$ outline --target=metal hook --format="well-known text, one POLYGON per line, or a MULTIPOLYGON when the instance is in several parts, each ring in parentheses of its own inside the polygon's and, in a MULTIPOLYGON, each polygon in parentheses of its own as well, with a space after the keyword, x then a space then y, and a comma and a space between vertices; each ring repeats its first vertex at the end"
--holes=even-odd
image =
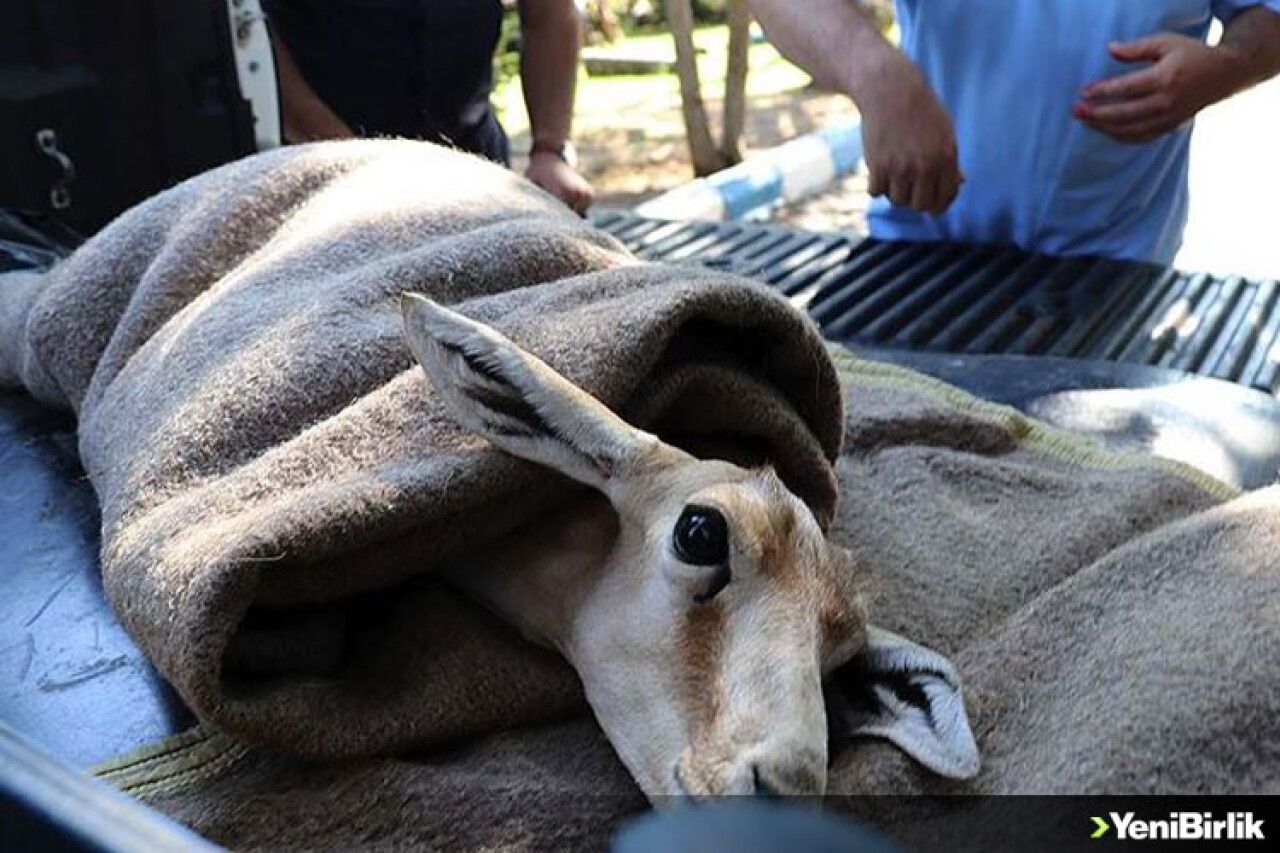
POLYGON ((62 151, 58 148, 58 137, 52 129, 46 128, 38 131, 35 135, 37 149, 57 163, 60 173, 50 190, 50 202, 53 210, 63 210, 71 206, 70 184, 75 180, 76 174, 74 162, 62 151))

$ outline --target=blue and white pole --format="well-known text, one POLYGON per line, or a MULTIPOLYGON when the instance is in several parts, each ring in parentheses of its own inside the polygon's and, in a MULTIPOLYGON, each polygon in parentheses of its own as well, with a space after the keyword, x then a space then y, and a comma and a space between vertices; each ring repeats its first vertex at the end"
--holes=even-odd
POLYGON ((737 219, 779 201, 791 201, 811 194, 828 186, 837 179, 853 172, 861 162, 863 155, 860 124, 854 124, 810 133, 713 175, 685 184, 637 206, 634 212, 647 217, 678 220, 695 219, 737 219))

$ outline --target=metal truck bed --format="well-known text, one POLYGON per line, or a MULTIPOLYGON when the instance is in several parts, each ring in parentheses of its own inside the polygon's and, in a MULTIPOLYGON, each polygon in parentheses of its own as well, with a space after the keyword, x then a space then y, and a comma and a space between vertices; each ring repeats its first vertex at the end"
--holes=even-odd
MULTIPOLYGON (((644 257, 706 265, 753 276, 778 289, 812 314, 827 336, 871 357, 907 365, 972 392, 1122 446, 1157 447, 1247 488, 1274 481, 1280 468, 1280 403, 1275 396, 1280 368, 1280 314, 1276 283, 1191 275, 1139 264, 1037 257, 1010 250, 950 245, 891 244, 740 223, 670 223, 607 211, 595 221, 644 257)), ((77 460, 74 421, 19 394, 0 395, 0 701, 0 717, 43 751, 79 769, 189 727, 193 718, 127 637, 103 597, 96 561, 98 513, 94 496, 77 460)), ((39 842, 69 838, 79 810, 97 808, 92 784, 83 798, 30 799, 45 779, 37 756, 0 725, 0 754, 26 756, 0 774, 0 809, 27 798, 27 806, 13 811, 39 842)), ((71 247, 68 234, 47 232, 42 223, 0 216, 0 270, 45 265, 71 247)), ((94 845, 74 849, 116 849, 95 835, 94 845)))

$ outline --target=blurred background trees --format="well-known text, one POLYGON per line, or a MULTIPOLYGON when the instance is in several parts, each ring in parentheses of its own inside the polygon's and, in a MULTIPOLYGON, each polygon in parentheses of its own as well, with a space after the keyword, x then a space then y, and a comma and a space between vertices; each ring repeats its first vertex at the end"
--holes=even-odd
MULTIPOLYGON (((679 81, 683 118, 691 162, 696 176, 705 176, 742 161, 742 136, 747 108, 746 87, 751 29, 751 16, 746 0, 577 0, 584 17, 588 44, 619 44, 629 33, 650 32, 656 29, 670 31, 675 53, 675 72, 679 81), (700 78, 693 35, 697 27, 725 24, 729 33, 719 138, 715 137, 708 117, 703 83, 700 78)), ((893 21, 893 0, 863 0, 864 9, 885 31, 893 21)))
POLYGON ((676 72, 679 79, 683 116, 692 165, 697 176, 708 175, 741 161, 741 137, 745 114, 745 91, 748 68, 749 32, 751 17, 745 0, 727 0, 721 6, 721 16, 729 25, 729 35, 720 140, 716 141, 712 135, 704 103, 693 40, 695 17, 693 0, 664 0, 666 23, 672 34, 676 53, 676 72))
MULTIPOLYGON (((708 175, 741 161, 749 149, 765 149, 821 127, 848 122, 855 113, 847 98, 817 90, 804 72, 786 62, 751 22, 747 0, 576 0, 584 26, 583 64, 575 112, 574 138, 583 166, 607 198, 637 200, 690 177, 708 175)), ((527 143, 526 120, 518 84, 520 32, 515 0, 503 0, 508 9, 496 64, 495 104, 519 151, 527 143)), ((860 0, 884 27, 892 20, 892 0, 860 0)))

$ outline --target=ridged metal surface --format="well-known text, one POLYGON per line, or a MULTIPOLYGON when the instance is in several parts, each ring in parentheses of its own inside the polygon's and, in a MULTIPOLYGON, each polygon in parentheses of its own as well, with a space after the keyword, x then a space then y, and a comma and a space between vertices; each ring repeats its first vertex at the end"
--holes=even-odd
POLYGON ((776 287, 808 311, 829 338, 860 345, 951 353, 1044 355, 1104 360, 1164 367, 1236 382, 1275 394, 1280 392, 1280 282, 1180 272, 1148 264, 1098 259, 1061 259, 1024 253, 1014 249, 944 244, 887 243, 836 234, 820 234, 752 223, 662 222, 612 210, 595 215, 594 222, 644 258, 674 262, 694 262, 747 275, 776 287))

